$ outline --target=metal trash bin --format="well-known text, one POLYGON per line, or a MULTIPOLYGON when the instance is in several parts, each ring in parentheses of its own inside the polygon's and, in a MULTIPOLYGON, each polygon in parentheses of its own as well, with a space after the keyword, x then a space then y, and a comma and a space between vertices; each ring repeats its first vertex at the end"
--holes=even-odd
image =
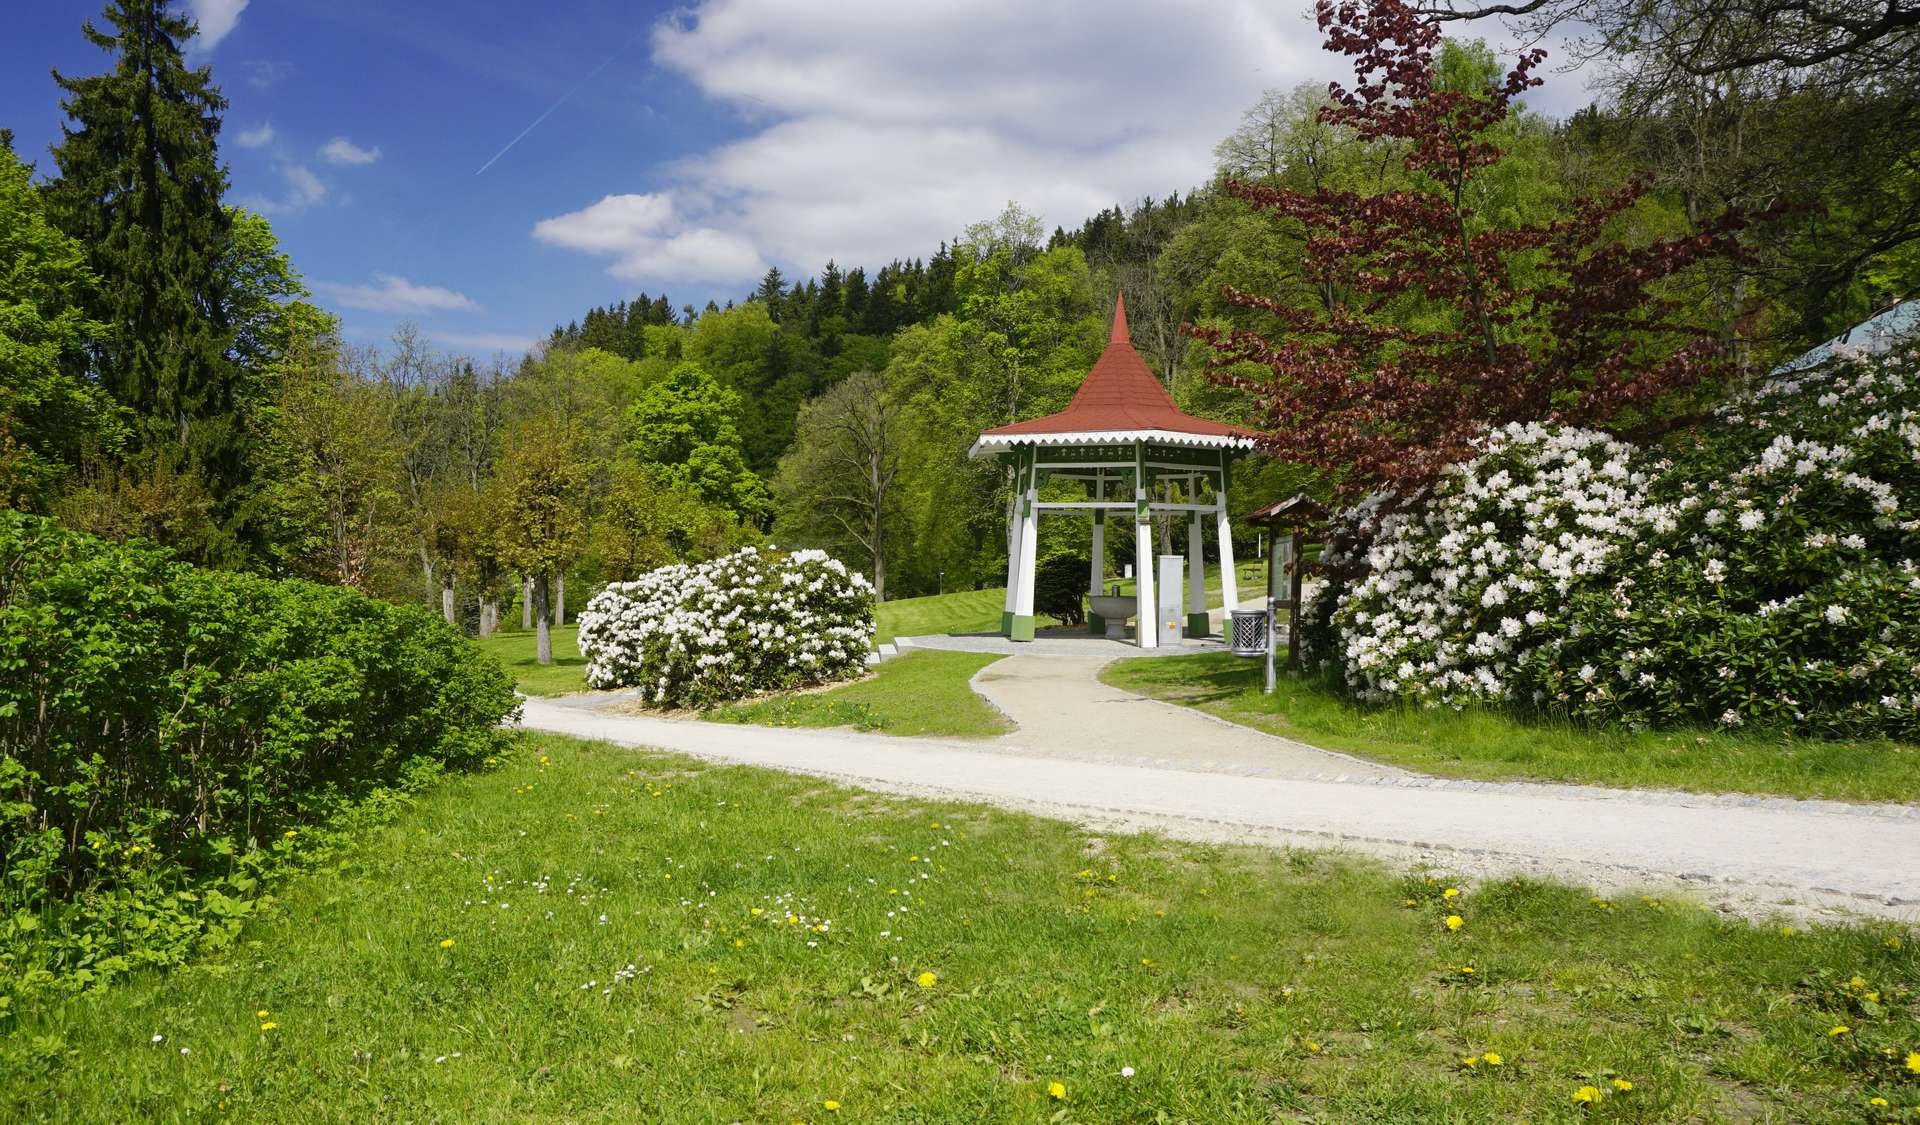
POLYGON ((1230 652, 1234 655, 1244 657, 1260 657, 1266 655, 1267 633, 1267 612, 1263 609, 1253 610, 1231 610, 1230 652))

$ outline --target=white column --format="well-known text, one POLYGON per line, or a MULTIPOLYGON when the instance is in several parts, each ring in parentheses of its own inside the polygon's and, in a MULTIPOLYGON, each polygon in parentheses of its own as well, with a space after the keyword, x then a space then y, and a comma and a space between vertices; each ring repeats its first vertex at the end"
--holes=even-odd
POLYGON ((1021 505, 1019 586, 1014 611, 1013 640, 1031 640, 1033 636, 1033 613, 1037 544, 1037 470, 1030 469, 1027 479, 1028 485, 1021 505))
POLYGON ((1145 472, 1143 447, 1137 442, 1135 449, 1136 513, 1136 596, 1137 646, 1144 649, 1158 648, 1157 608, 1154 574, 1156 564, 1154 535, 1149 506, 1149 494, 1145 472))
MULTIPOLYGON (((1216 514, 1220 562, 1222 570, 1222 594, 1224 608, 1230 613, 1238 604, 1237 587, 1231 525, 1227 502, 1225 459, 1223 454, 1223 469, 1219 488, 1216 494, 1216 514)), ((1230 628, 1230 616, 1224 619, 1228 623, 1222 628, 1230 628)))
MULTIPOLYGON (((1104 579, 1105 547, 1105 510, 1096 508, 1092 510, 1089 588, 1089 598, 1101 595, 1104 579)), ((1092 604, 1090 600, 1088 611, 1089 631, 1098 636, 1104 632, 1104 619, 1092 610, 1092 604)), ((1096 500, 1105 498, 1097 491, 1096 500)))
MULTIPOLYGON (((1204 577, 1204 557, 1201 516, 1200 512, 1190 512, 1188 521, 1187 550, 1188 584, 1185 611, 1186 620, 1185 637, 1205 637, 1208 631, 1207 608, 1204 577)), ((1189 495, 1197 498, 1197 488, 1190 488, 1189 495)))
POLYGON ((1019 562, 1021 549, 1020 529, 1022 523, 1020 513, 1024 491, 1023 455, 1016 446, 1013 453, 1015 464, 1014 495, 1008 530, 1008 557, 1006 587, 1003 608, 1002 632, 1003 636, 1011 636, 1013 618, 1018 591, 1019 562))

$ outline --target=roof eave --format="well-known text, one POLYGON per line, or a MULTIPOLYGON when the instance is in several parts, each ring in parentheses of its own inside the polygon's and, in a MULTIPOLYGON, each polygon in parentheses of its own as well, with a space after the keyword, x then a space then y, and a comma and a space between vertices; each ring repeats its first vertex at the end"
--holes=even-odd
POLYGON ((1246 435, 1198 434, 1156 429, 1007 434, 982 434, 968 451, 969 460, 1006 452, 1018 446, 1112 444, 1147 442, 1245 451, 1255 448, 1255 439, 1246 435))

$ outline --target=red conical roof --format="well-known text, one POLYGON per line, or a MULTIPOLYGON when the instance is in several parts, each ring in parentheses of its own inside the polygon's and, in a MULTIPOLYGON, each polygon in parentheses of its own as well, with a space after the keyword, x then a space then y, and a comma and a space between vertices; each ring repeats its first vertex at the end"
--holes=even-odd
POLYGON ((1123 293, 1117 299, 1109 342, 1064 411, 988 430, 981 435, 982 439, 1045 435, 1137 433, 1143 431, 1210 437, 1248 438, 1246 431, 1226 424, 1181 413, 1169 394, 1130 343, 1123 293))

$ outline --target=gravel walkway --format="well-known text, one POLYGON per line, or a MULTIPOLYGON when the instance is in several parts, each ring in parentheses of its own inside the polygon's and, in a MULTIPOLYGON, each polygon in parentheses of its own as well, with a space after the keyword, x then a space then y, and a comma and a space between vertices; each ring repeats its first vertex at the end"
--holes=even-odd
POLYGON ((975 688, 1021 725, 1015 733, 983 741, 910 739, 842 730, 765 728, 616 714, 593 709, 605 696, 526 700, 523 723, 528 728, 685 753, 712 760, 777 768, 915 796, 968 799, 1074 820, 1102 830, 1147 831, 1211 842, 1344 847, 1403 863, 1428 863, 1460 876, 1489 878, 1520 874, 1558 878, 1605 891, 1644 889, 1683 894, 1750 916, 1777 914, 1800 920, 1861 914, 1920 921, 1920 808, 1618 790, 1538 784, 1451 781, 1414 775, 1305 746, 1103 685, 1095 677, 1103 658, 1016 656, 991 665, 976 676, 975 688))

